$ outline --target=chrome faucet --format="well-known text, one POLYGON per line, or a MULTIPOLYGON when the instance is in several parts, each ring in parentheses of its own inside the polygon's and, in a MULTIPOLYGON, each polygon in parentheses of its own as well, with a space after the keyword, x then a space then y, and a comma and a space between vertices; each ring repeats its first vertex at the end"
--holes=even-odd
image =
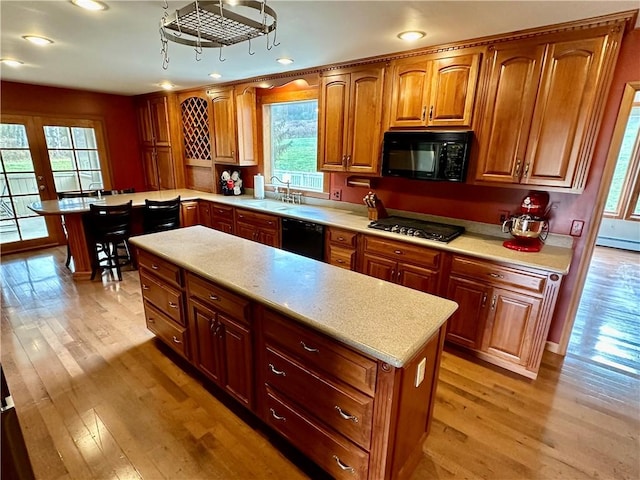
POLYGON ((287 202, 291 200, 290 187, 290 181, 286 181, 286 182, 282 181, 281 179, 274 175, 275 176, 271 176, 270 180, 272 183, 274 179, 281 183, 281 184, 286 185, 286 193, 285 195, 281 197, 281 200, 287 202))

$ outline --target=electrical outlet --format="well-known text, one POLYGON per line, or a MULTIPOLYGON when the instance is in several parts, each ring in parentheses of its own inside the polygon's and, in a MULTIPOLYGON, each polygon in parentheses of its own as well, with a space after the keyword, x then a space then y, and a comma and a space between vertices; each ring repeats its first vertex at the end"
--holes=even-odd
POLYGON ((418 365, 416 372, 415 385, 416 388, 420 386, 420 385, 423 381, 425 377, 426 359, 426 357, 422 359, 418 365))
POLYGON ((340 201, 342 196, 342 190, 339 188, 335 188, 331 189, 331 199, 334 200, 340 201))
POLYGON ((503 223, 510 218, 510 212, 505 210, 499 210, 499 223, 501 224, 503 223))
POLYGON ((573 220, 572 223, 571 228, 570 235, 576 237, 580 237, 582 234, 583 229, 584 225, 585 222, 581 220, 573 220))

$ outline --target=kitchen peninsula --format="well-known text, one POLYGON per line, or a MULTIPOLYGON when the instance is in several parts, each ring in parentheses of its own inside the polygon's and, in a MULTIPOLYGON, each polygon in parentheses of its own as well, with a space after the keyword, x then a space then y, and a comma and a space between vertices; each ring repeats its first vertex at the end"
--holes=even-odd
POLYGON ((301 256, 199 226, 131 238, 131 243, 139 248, 140 272, 147 327, 219 386, 282 435, 336 478, 399 478, 411 473, 429 429, 446 321, 458 307, 454 302, 319 262, 301 256))

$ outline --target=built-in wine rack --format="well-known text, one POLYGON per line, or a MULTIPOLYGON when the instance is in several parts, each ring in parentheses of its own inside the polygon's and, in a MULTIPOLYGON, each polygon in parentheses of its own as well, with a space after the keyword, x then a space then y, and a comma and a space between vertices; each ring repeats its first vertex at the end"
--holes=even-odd
POLYGON ((181 104, 181 113, 184 143, 184 153, 186 159, 211 160, 211 148, 209 130, 209 121, 208 102, 206 99, 198 97, 187 97, 181 104))

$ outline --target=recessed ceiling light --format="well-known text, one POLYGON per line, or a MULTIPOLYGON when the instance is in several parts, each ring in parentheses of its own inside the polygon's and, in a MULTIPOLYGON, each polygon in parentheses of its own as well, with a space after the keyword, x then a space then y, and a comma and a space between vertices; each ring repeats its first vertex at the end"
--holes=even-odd
POLYGON ((172 90, 175 86, 174 84, 165 81, 165 82, 160 83, 159 86, 165 90, 172 90))
POLYGON ((0 63, 4 64, 11 67, 16 67, 20 66, 24 64, 24 62, 18 60, 6 58, 0 58, 0 63))
POLYGON ((422 38, 426 35, 425 32, 421 31, 406 31, 398 34, 397 37, 405 41, 414 41, 422 38))
POLYGON ((283 65, 289 65, 293 63, 294 61, 293 59, 286 57, 282 57, 276 59, 277 62, 283 65))
POLYGON ((87 10, 94 11, 107 10, 107 5, 99 1, 93 0, 71 0, 71 4, 72 3, 77 6, 87 10))
POLYGON ((40 46, 45 46, 54 43, 51 39, 45 37, 34 35, 25 35, 21 37, 33 44, 40 46))
POLYGON ((222 77, 222 75, 218 73, 210 73, 209 75, 211 78, 218 79, 222 77))

